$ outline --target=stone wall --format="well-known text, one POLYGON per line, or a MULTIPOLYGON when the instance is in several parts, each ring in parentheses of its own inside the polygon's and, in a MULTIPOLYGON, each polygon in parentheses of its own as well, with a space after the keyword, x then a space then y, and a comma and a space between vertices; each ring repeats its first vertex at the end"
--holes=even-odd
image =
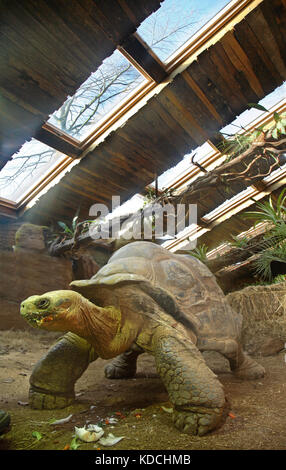
POLYGON ((30 328, 19 315, 19 304, 26 298, 31 295, 38 294, 42 294, 48 291, 69 288, 69 284, 72 280, 72 269, 71 262, 65 259, 52 257, 43 253, 37 253, 26 251, 15 252, 2 250, 0 253, 0 329, 3 330, 13 328, 17 329, 30 328))
POLYGON ((21 222, 10 222, 8 223, 0 223, 0 250, 7 250, 12 251, 13 247, 15 243, 15 235, 17 231, 22 224, 21 222))
POLYGON ((12 329, 20 329, 30 328, 20 316, 19 311, 20 303, 26 298, 31 295, 38 294, 42 294, 48 291, 69 288, 69 283, 73 280, 72 264, 71 260, 63 258, 49 257, 44 239, 43 228, 30 224, 25 224, 20 227, 15 224, 1 227, 0 262, 0 330, 12 329))

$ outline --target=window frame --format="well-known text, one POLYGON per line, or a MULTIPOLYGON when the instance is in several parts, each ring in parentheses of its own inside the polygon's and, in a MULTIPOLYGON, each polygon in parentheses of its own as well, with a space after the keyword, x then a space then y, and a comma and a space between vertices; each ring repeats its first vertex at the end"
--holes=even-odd
MULTIPOLYGON (((1 212, 2 207, 5 213, 6 208, 17 213, 47 185, 67 167, 73 160, 82 158, 101 136, 106 132, 129 111, 137 104, 142 101, 147 94, 152 92, 160 83, 156 82, 148 73, 123 47, 117 46, 117 48, 138 70, 148 80, 120 105, 97 127, 84 140, 80 141, 70 136, 66 133, 53 125, 47 122, 43 124, 42 129, 45 134, 45 139, 36 135, 33 137, 67 156, 68 162, 63 168, 56 169, 38 182, 36 186, 32 188, 30 192, 17 203, 0 198, 0 215, 6 215, 1 212), (73 149, 69 156, 60 149, 66 143, 68 148, 73 149), (53 137, 53 146, 49 140, 49 136, 53 137), (60 145, 56 146, 57 139, 60 145)), ((147 54, 153 57, 166 75, 165 83, 173 79, 174 75, 181 72, 190 58, 195 58, 206 45, 215 37, 219 34, 224 34, 224 29, 233 21, 235 24, 244 18, 246 14, 259 5, 264 0, 233 0, 232 5, 227 5, 203 27, 203 32, 197 35, 197 33, 178 50, 175 57, 167 63, 163 63, 152 50, 136 32, 132 36, 136 37, 144 46, 147 54), (246 12, 247 7, 249 11, 246 12)))

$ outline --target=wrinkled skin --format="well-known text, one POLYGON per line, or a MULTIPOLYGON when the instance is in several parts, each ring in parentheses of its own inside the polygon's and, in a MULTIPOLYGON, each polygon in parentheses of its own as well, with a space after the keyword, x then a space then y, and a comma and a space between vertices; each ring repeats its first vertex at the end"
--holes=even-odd
MULTIPOLYGON (((196 345, 196 337, 182 326, 174 324, 174 320, 159 307, 157 303, 131 286, 126 288, 122 296, 130 307, 123 312, 114 307, 98 307, 78 293, 71 291, 55 291, 39 296, 28 297, 21 305, 21 314, 31 326, 51 331, 68 331, 51 349, 45 357, 37 363, 31 375, 30 403, 33 408, 61 408, 69 405, 74 399, 74 384, 90 363, 98 357, 116 357, 106 368, 106 376, 110 378, 126 378, 134 376, 136 369, 136 360, 139 353, 146 352, 154 355, 157 369, 169 394, 170 400, 174 406, 173 420, 176 427, 184 433, 202 435, 222 425, 226 418, 228 406, 222 386, 213 372, 209 369, 196 345), (151 315, 145 317, 137 313, 138 305, 142 305, 151 315)), ((238 344, 231 340, 227 349, 224 343, 212 343, 212 348, 219 350, 228 357, 231 367, 240 377, 251 378, 261 377, 264 373, 263 368, 245 356, 238 344)))
POLYGON ((65 331, 69 329, 68 324, 69 320, 72 318, 73 312, 79 304, 80 300, 79 294, 71 291, 54 291, 41 296, 36 295, 29 297, 26 301, 21 303, 20 312, 23 317, 31 326, 51 331, 65 331))

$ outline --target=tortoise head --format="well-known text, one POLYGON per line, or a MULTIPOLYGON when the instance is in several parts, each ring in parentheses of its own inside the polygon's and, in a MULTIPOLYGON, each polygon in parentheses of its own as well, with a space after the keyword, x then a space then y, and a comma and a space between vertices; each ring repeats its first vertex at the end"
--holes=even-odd
POLYGON ((22 316, 30 325, 34 327, 52 331, 64 331, 71 330, 72 324, 76 318, 79 307, 81 303, 82 296, 76 292, 68 290, 61 290, 57 291, 52 291, 42 295, 34 295, 28 298, 21 303, 20 312, 22 316))

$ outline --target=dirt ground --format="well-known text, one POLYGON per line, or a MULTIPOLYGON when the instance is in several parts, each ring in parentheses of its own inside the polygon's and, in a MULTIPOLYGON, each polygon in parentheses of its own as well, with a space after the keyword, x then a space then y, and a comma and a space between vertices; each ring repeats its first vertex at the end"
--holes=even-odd
POLYGON ((0 437, 0 450, 59 450, 70 449, 73 441, 75 426, 82 427, 87 424, 100 424, 105 431, 105 436, 109 433, 125 438, 112 447, 105 447, 95 442, 85 443, 77 439, 78 450, 231 450, 269 449, 284 450, 286 446, 286 374, 285 351, 270 357, 255 357, 267 370, 265 378, 254 381, 243 381, 233 376, 224 364, 213 361, 211 365, 224 386, 226 394, 231 404, 231 411, 223 427, 203 437, 194 437, 180 433, 173 425, 170 404, 164 387, 156 372, 153 358, 145 353, 139 358, 136 378, 128 380, 109 380, 104 377, 104 364, 108 361, 98 360, 91 364, 77 384, 76 389, 77 399, 74 405, 62 410, 31 410, 27 403, 28 399, 29 379, 33 366, 54 341, 56 337, 44 332, 0 331, 0 408, 9 412, 11 416, 11 426, 10 431, 0 437), (71 418, 67 423, 55 425, 50 421, 65 418, 71 414, 71 418), (111 417, 116 419, 116 423, 108 423, 111 417))

